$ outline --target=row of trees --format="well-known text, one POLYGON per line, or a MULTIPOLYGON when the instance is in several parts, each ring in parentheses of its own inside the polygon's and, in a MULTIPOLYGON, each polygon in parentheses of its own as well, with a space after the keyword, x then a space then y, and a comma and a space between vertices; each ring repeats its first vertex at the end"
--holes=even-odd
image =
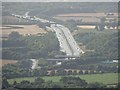
POLYGON ((62 64, 61 68, 68 69, 75 69, 82 70, 86 70, 90 71, 88 70, 93 71, 91 70, 99 72, 101 71, 106 72, 117 72, 118 71, 118 67, 116 66, 112 66, 112 63, 110 67, 109 64, 107 67, 104 63, 104 65, 98 65, 100 64, 96 65, 88 65, 90 64, 84 65, 79 65, 79 64, 75 62, 70 62, 72 63, 69 62, 64 64, 63 62, 63 66, 62 64), (74 65, 74 66, 73 67, 73 65, 74 65))
POLYGON ((72 75, 76 75, 89 74, 94 74, 101 73, 103 72, 99 72, 84 70, 86 71, 82 70, 78 71, 78 73, 75 69, 74 71, 70 70, 66 71, 67 70, 58 70, 57 72, 53 70, 47 75, 54 76, 59 76, 72 75))

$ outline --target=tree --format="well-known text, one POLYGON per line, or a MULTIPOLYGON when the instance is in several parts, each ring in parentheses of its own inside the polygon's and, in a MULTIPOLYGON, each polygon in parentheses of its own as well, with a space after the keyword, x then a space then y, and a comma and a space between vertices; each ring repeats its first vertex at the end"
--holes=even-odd
POLYGON ((68 70, 70 71, 67 71, 67 75, 72 75, 72 70, 68 70))
POLYGON ((89 72, 87 70, 83 73, 85 74, 89 74, 89 72))
POLYGON ((13 33, 12 31, 10 35, 9 33, 9 39, 15 40, 20 38, 22 36, 17 32, 13 31, 13 33))
POLYGON ((62 69, 61 69, 57 71, 57 75, 62 75, 62 76, 66 75, 66 71, 62 69))
POLYGON ((19 68, 28 69, 28 70, 31 69, 32 65, 32 61, 30 60, 22 60, 18 62, 18 66, 19 68))
POLYGON ((34 77, 35 76, 40 76, 40 70, 36 69, 34 69, 32 73, 34 77))
POLYGON ((55 84, 53 84, 52 88, 57 88, 57 90, 61 90, 59 85, 55 84))
POLYGON ((74 70, 73 73, 73 75, 77 75, 78 74, 76 70, 74 70))
POLYGON ((96 82, 94 83, 87 84, 89 85, 86 87, 91 88, 104 88, 105 86, 105 85, 101 83, 96 82))
POLYGON ((54 76, 55 75, 55 71, 53 69, 50 73, 50 76, 54 76))
POLYGON ((100 23, 99 25, 99 29, 97 30, 103 31, 105 26, 105 24, 104 23, 100 23))
POLYGON ((53 84, 53 80, 52 82, 51 80, 44 83, 44 88, 52 88, 53 84))
POLYGON ((41 68, 40 71, 39 71, 41 76, 44 76, 48 74, 46 73, 48 73, 46 68, 41 68))
POLYGON ((81 88, 86 87, 87 83, 86 81, 81 79, 78 77, 62 77, 60 80, 60 82, 64 84, 64 86, 69 87, 80 87, 81 88))
POLYGON ((79 70, 79 74, 83 74, 83 73, 82 69, 80 72, 79 70))
POLYGON ((4 89, 9 87, 9 84, 6 77, 3 77, 2 80, 2 88, 4 89))
POLYGON ((14 86, 16 88, 32 88, 32 84, 28 81, 26 80, 24 80, 14 86))
POLYGON ((93 69, 91 72, 90 70, 90 74, 94 74, 94 73, 93 69))
POLYGON ((23 89, 24 87, 27 88, 31 88, 29 87, 30 85, 29 86, 30 82, 26 80, 24 80, 20 83, 23 85, 23 89))
POLYGON ((14 81, 13 85, 16 85, 17 83, 18 82, 14 81))
POLYGON ((35 80, 35 84, 42 86, 41 85, 46 81, 42 79, 43 78, 37 77, 35 80))
POLYGON ((105 22, 106 18, 102 17, 104 18, 101 18, 101 23, 100 21, 99 26, 98 30, 103 31, 105 26, 105 22))

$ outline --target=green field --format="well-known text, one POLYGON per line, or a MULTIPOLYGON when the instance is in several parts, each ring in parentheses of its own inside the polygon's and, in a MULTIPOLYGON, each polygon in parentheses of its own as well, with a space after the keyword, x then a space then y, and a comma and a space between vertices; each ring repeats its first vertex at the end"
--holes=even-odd
MULTIPOLYGON (((108 73, 104 74, 99 74, 85 75, 74 75, 80 77, 82 79, 86 80, 88 83, 97 82, 105 84, 113 84, 118 83, 118 74, 116 73, 108 73)), ((16 82, 19 83, 24 80, 27 80, 31 82, 34 82, 35 78, 36 77, 27 77, 23 78, 20 78, 10 79, 7 81, 11 84, 13 84, 14 81, 18 81, 16 82)), ((62 76, 43 76, 45 77, 41 77, 46 81, 52 80, 54 82, 59 82, 59 80, 60 80, 62 76)))

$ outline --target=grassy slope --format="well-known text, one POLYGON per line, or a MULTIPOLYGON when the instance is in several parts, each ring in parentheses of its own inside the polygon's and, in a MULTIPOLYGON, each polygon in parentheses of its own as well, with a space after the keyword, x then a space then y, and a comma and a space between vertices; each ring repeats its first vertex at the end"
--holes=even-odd
MULTIPOLYGON (((105 74, 100 74, 86 75, 75 75, 77 76, 81 78, 81 79, 85 79, 88 83, 97 82, 107 84, 113 84, 118 82, 118 74, 116 73, 107 73, 105 74)), ((22 81, 23 80, 27 80, 31 82, 34 82, 35 78, 36 77, 26 77, 24 78, 20 78, 10 79, 7 81, 11 84, 15 81, 19 82, 18 83, 22 81)), ((44 76, 46 77, 41 77, 46 81, 52 80, 54 82, 59 82, 59 81, 61 78, 61 76, 44 76)))

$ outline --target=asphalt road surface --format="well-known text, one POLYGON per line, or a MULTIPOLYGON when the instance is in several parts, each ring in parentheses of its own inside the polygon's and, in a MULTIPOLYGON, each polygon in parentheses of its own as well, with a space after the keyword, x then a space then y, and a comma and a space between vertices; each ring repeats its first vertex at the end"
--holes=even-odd
POLYGON ((80 48, 74 39, 69 29, 66 27, 62 25, 58 24, 54 24, 50 26, 52 27, 51 28, 54 30, 55 30, 57 36, 60 43, 60 45, 61 47, 68 56, 79 56, 83 53, 84 53, 80 48))

